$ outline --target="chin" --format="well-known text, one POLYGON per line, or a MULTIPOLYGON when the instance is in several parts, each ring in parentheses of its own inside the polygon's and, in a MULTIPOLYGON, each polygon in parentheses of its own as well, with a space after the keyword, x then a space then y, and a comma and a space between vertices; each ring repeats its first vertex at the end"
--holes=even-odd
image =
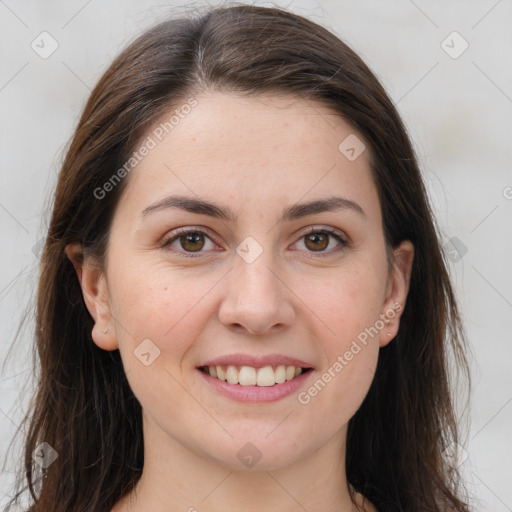
MULTIPOLYGON (((294 463, 307 455, 307 449, 299 439, 295 440, 288 436, 278 436, 274 439, 266 433, 259 438, 256 436, 236 437, 223 444, 213 443, 216 447, 215 453, 206 449, 204 453, 218 464, 235 471, 270 471, 282 469, 294 463), (296 446, 302 446, 299 451, 296 446)), ((314 446, 309 450, 314 452, 314 446)))

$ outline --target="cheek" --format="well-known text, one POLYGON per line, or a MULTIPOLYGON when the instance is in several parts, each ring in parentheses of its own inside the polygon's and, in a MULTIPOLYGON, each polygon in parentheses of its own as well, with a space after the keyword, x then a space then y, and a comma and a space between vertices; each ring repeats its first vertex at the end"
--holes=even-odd
POLYGON ((347 341, 355 338, 366 329, 374 326, 381 312, 385 288, 385 276, 379 267, 361 263, 332 274, 328 280, 323 280, 318 286, 309 286, 307 290, 307 303, 318 317, 322 320, 326 331, 333 342, 335 348, 341 343, 341 349, 347 341))
POLYGON ((181 273, 165 271, 157 265, 153 268, 149 267, 129 272, 120 268, 116 270, 116 276, 112 275, 112 285, 113 306, 118 324, 117 331, 120 351, 125 372, 132 390, 139 401, 146 409, 156 416, 178 409, 183 412, 195 405, 186 401, 180 382, 185 382, 189 369, 184 367, 184 362, 208 321, 211 305, 208 301, 208 293, 216 283, 210 276, 203 279, 189 279, 181 273))
POLYGON ((119 267, 112 279, 113 310, 120 327, 118 332, 121 351, 127 352, 134 349, 143 339, 151 339, 163 354, 172 354, 171 364, 179 364, 182 354, 187 350, 204 326, 207 316, 204 310, 208 302, 206 298, 216 282, 211 275, 200 278, 189 277, 177 271, 170 272, 168 268, 163 269, 161 264, 128 272, 119 267))
POLYGON ((354 265, 342 272, 338 272, 329 280, 324 280, 317 286, 308 288, 308 304, 322 321, 317 322, 316 339, 324 354, 324 362, 313 385, 299 398, 302 404, 310 404, 318 417, 337 417, 340 424, 346 423, 359 407, 367 393, 373 379, 377 363, 379 351, 378 335, 381 325, 379 318, 385 286, 384 266, 377 264, 372 265, 370 261, 354 265))
MULTIPOLYGON (((359 297, 356 301, 349 293, 338 297, 339 308, 331 308, 325 322, 330 328, 320 327, 317 333, 318 344, 324 354, 324 362, 318 370, 316 378, 298 397, 300 403, 307 407, 312 417, 330 418, 334 429, 347 423, 356 412, 366 396, 374 377, 379 353, 378 330, 374 327, 378 317, 378 301, 373 298, 373 305, 359 297)), ((321 425, 315 424, 318 429, 322 429, 321 425)), ((335 300, 335 295, 330 300, 335 300)))
POLYGON ((331 379, 325 386, 329 386, 325 399, 318 400, 321 410, 317 413, 337 417, 337 423, 342 425, 348 422, 360 407, 369 389, 374 377, 378 356, 378 346, 374 344, 365 345, 355 342, 349 349, 338 355, 335 361, 321 377, 322 381, 331 379))

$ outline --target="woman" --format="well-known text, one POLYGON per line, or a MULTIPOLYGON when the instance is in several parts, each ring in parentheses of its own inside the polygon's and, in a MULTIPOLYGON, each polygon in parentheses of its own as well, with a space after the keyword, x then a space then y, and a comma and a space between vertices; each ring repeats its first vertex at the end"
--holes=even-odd
POLYGON ((460 370, 467 371, 463 331, 432 214, 411 144, 396 110, 375 76, 351 49, 325 29, 301 17, 276 8, 235 6, 212 9, 198 18, 166 20, 141 36, 114 61, 92 92, 72 140, 59 177, 51 223, 43 255, 37 306, 37 346, 41 375, 26 439, 25 472, 35 511, 105 511, 122 512, 182 510, 433 511, 468 511, 455 461, 447 455, 458 442, 446 354, 452 351, 460 370))

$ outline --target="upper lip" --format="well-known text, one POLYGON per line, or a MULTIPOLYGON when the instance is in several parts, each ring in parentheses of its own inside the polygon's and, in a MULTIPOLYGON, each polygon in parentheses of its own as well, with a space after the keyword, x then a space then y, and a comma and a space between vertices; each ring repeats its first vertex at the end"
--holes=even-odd
POLYGON ((227 366, 231 365, 236 366, 248 366, 256 368, 259 368, 267 366, 280 366, 278 365, 292 366, 304 368, 312 368, 312 365, 304 361, 284 355, 276 354, 272 354, 259 356, 255 356, 244 354, 231 354, 222 356, 206 361, 200 366, 227 366))

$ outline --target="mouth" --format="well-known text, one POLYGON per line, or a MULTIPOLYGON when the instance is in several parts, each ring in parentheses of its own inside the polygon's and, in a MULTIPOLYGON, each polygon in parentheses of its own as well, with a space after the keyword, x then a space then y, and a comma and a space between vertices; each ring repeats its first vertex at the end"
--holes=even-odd
POLYGON ((290 365, 269 365, 257 367, 242 365, 204 365, 197 368, 198 370, 215 379, 226 382, 232 385, 236 385, 244 387, 272 387, 295 379, 305 373, 312 371, 313 367, 305 367, 290 365))

